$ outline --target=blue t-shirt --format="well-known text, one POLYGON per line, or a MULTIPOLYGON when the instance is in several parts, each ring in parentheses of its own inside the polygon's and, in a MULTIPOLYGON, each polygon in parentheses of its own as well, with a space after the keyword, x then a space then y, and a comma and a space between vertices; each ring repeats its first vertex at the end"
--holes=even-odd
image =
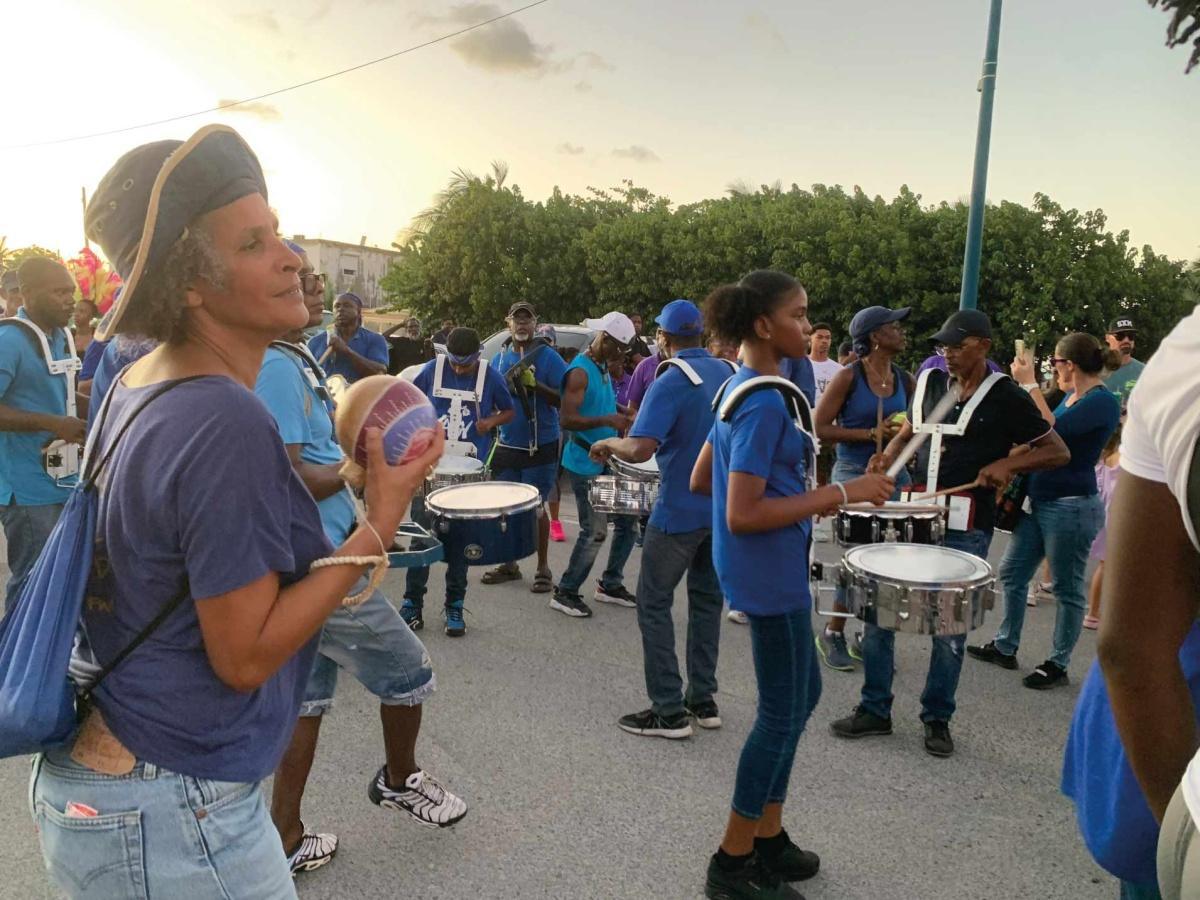
MULTIPOLYGON (((340 464, 345 459, 335 436, 331 411, 308 379, 308 366, 296 354, 273 347, 267 350, 255 386, 255 393, 273 416, 284 445, 301 445, 300 460, 317 465, 340 464)), ((344 489, 317 503, 326 536, 335 547, 345 541, 356 524, 356 513, 353 499, 348 489, 344 489)))
MULTIPOLYGON (((486 371, 480 403, 467 400, 456 401, 452 399, 434 396, 436 359, 428 362, 417 375, 413 382, 431 401, 446 431, 447 441, 473 442, 479 460, 486 460, 491 448, 493 433, 481 435, 476 430, 477 419, 491 416, 514 407, 514 402, 501 375, 480 361, 486 371), (456 402, 460 403, 462 425, 457 434, 451 434, 450 415, 451 405, 456 402)), ((478 378, 477 370, 463 376, 456 374, 447 359, 443 372, 443 387, 450 390, 474 392, 478 378)))
POLYGON ((1120 403, 1116 396, 1103 385, 1090 391, 1071 406, 1067 406, 1065 397, 1054 412, 1056 419, 1054 429, 1067 445, 1071 453, 1070 461, 1060 468, 1029 473, 1028 494, 1031 499, 1048 501, 1064 497, 1089 496, 1098 494, 1095 467, 1106 444, 1119 424, 1121 410, 1120 403))
POLYGON ((780 364, 780 375, 794 383, 805 396, 811 406, 815 409, 816 403, 816 378, 811 359, 806 356, 797 358, 784 358, 780 364))
MULTIPOLYGON (((601 417, 615 414, 618 410, 615 389, 607 372, 602 372, 592 359, 581 351, 568 367, 563 382, 565 392, 567 379, 572 369, 580 369, 587 375, 587 384, 579 409, 579 415, 586 417, 601 417)), ((600 474, 604 466, 591 460, 587 450, 572 440, 566 440, 563 456, 563 467, 572 472, 585 476, 600 474)), ((590 445, 602 439, 617 436, 617 430, 607 425, 571 433, 590 445)))
MULTIPOLYGON (((729 476, 735 471, 766 479, 765 497, 791 496, 805 492, 806 460, 811 441, 797 428, 779 391, 767 389, 750 394, 728 422, 715 421, 709 440, 713 447, 712 497, 713 505, 713 556, 722 590, 732 609, 760 616, 779 615, 811 607, 808 566, 811 519, 771 531, 749 534, 733 534, 729 529, 726 516, 729 476)), ((731 380, 730 389, 759 374, 743 365, 731 380)))
POLYGON ((94 377, 97 367, 104 352, 111 340, 102 341, 93 339, 85 350, 78 378, 82 381, 90 380, 94 377))
MULTIPOLYGON (((553 347, 543 346, 537 352, 532 368, 538 382, 553 390, 561 392, 563 377, 567 369, 567 364, 553 347)), ((557 442, 560 435, 559 408, 531 390, 532 407, 537 420, 536 447, 557 442)), ((500 429, 500 445, 525 450, 529 448, 530 424, 521 404, 514 399, 515 419, 500 429)), ((521 360, 520 354, 510 345, 493 359, 491 365, 501 375, 521 360)))
MULTIPOLYGON (((13 323, 0 326, 0 403, 18 410, 61 416, 66 416, 66 375, 50 375, 39 343, 25 326, 13 323)), ((0 431, 0 507, 14 503, 25 506, 64 504, 71 488, 58 486, 42 466, 41 448, 56 438, 49 432, 24 432, 0 431)), ((54 360, 70 358, 64 330, 57 329, 46 337, 54 360)), ((22 306, 17 313, 18 318, 29 321, 22 306)))
POLYGON ((158 344, 156 340, 130 335, 120 334, 108 342, 94 371, 87 418, 89 432, 96 419, 98 412, 113 381, 125 367, 153 350, 158 344))
MULTIPOLYGON (((346 344, 354 352, 367 359, 387 366, 389 362, 389 347, 387 341, 382 335, 361 326, 346 344)), ((345 355, 333 352, 321 364, 327 375, 340 374, 351 384, 363 377, 358 372, 345 355)), ((329 333, 323 329, 308 341, 308 347, 317 360, 321 360, 329 344, 329 333)))
POLYGON ((690 348, 676 354, 679 359, 685 360, 703 380, 702 385, 694 385, 678 368, 671 366, 651 383, 629 433, 630 437, 650 438, 658 442, 656 457, 661 479, 659 492, 649 522, 663 532, 674 534, 712 527, 712 502, 710 497, 692 492, 689 485, 692 470, 711 430, 714 418, 712 403, 718 389, 732 374, 731 368, 725 361, 714 359, 704 348, 690 348))
MULTIPOLYGON (((312 561, 331 552, 314 501, 292 468, 272 418, 251 391, 227 378, 209 376, 178 385, 146 407, 117 446, 103 478, 99 499, 95 561, 82 616, 90 644, 100 663, 113 659, 172 597, 187 589, 192 600, 183 604, 97 688, 95 699, 113 733, 139 758, 186 776, 253 783, 271 774, 288 745, 317 647, 317 634, 260 687, 245 693, 220 681, 207 658, 195 607, 276 571, 285 585, 303 577, 312 561)), ((157 386, 130 389, 118 384, 100 438, 104 447, 123 421, 157 386)))

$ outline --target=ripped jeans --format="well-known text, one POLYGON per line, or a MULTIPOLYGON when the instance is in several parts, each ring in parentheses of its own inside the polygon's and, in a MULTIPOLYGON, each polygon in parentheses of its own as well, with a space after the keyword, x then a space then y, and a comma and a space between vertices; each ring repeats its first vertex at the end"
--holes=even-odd
MULTIPOLYGON (((956 708, 955 696, 963 662, 965 635, 932 636, 930 662, 924 690, 921 696, 921 721, 927 723, 938 721, 949 722, 956 708)), ((864 679, 860 705, 862 709, 882 718, 890 718, 893 699, 892 688, 894 672, 894 632, 867 623, 862 640, 864 679)), ((947 531, 944 546, 973 554, 986 560, 993 532, 973 529, 966 531, 947 531)))

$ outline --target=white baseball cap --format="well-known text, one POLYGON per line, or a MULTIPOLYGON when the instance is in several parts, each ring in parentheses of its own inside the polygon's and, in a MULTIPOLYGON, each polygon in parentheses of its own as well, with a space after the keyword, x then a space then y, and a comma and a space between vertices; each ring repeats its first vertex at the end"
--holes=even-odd
POLYGON ((582 325, 594 331, 601 331, 606 333, 623 346, 630 344, 636 336, 636 331, 632 322, 624 313, 612 311, 599 318, 593 319, 585 319, 582 325))

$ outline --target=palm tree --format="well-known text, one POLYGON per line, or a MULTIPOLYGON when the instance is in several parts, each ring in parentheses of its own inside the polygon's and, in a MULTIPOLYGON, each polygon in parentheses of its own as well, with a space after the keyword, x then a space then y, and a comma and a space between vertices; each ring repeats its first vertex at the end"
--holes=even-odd
POLYGON ((409 245, 420 240, 454 203, 474 185, 478 184, 485 185, 497 191, 503 190, 509 173, 508 164, 501 160, 496 160, 491 163, 491 172, 485 179, 464 168, 458 168, 452 171, 451 176, 446 186, 435 195, 431 205, 414 216, 408 227, 401 232, 399 243, 403 245, 409 245))

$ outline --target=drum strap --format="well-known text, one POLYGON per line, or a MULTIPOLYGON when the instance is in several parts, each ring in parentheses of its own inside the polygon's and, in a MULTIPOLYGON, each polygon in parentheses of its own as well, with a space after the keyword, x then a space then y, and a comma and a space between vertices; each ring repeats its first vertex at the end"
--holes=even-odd
POLYGON ((332 416, 335 405, 325 383, 326 374, 316 359, 304 344, 292 344, 281 340, 271 341, 271 346, 298 359, 303 365, 303 373, 307 382, 312 390, 326 406, 332 416))
MULTIPOLYGON (((669 358, 658 365, 654 373, 656 379, 665 373, 672 366, 678 368, 694 387, 703 385, 703 380, 693 367, 684 360, 679 358, 669 358)), ((732 373, 737 371, 737 365, 731 361, 722 359, 730 368, 732 373)))
POLYGON ((809 449, 806 470, 807 490, 813 490, 816 486, 816 459, 820 446, 815 429, 812 409, 803 392, 790 380, 777 376, 757 376, 743 382, 733 389, 728 391, 731 378, 723 384, 714 398, 713 407, 721 421, 729 422, 740 405, 752 394, 762 390, 773 389, 782 394, 786 405, 798 429, 809 438, 809 449))
POLYGON ((937 491, 943 435, 958 436, 964 435, 972 417, 980 404, 995 384, 1008 376, 998 372, 992 372, 983 381, 972 396, 964 405, 956 421, 952 423, 924 424, 924 410, 930 378, 935 370, 939 372, 939 378, 948 376, 938 370, 928 369, 919 376, 916 389, 916 398, 913 405, 913 433, 931 433, 929 459, 926 483, 928 493, 937 491))

